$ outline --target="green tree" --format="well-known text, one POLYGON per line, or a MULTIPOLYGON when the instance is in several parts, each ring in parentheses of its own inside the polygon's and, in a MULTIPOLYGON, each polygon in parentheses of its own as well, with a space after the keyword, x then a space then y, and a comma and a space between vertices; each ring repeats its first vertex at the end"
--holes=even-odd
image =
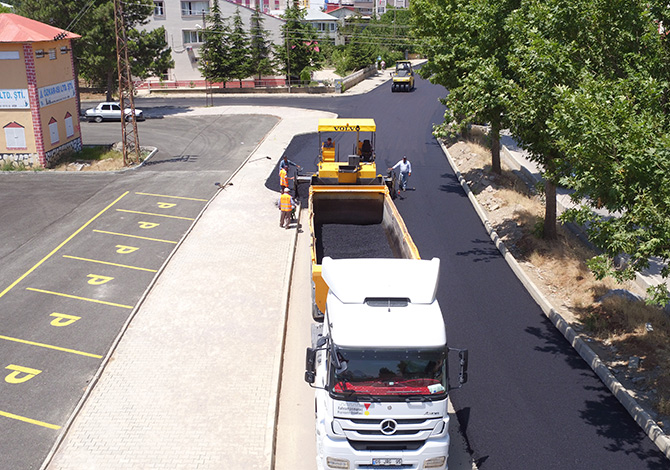
POLYGON ((252 14, 250 22, 250 72, 258 76, 259 81, 264 75, 271 75, 274 71, 274 63, 272 55, 272 44, 270 40, 270 32, 264 29, 263 24, 264 19, 258 6, 252 14))
POLYGON ((346 62, 346 68, 353 71, 361 69, 375 63, 379 51, 373 34, 367 28, 353 35, 347 45, 346 52, 347 59, 346 62))
POLYGON ((650 59, 644 52, 653 22, 644 1, 611 0, 606 2, 597 0, 526 0, 511 14, 507 25, 513 44, 509 60, 514 74, 513 104, 508 108, 512 132, 530 154, 544 169, 546 201, 544 236, 550 238, 556 237, 556 185, 567 175, 581 175, 582 168, 571 155, 572 149, 563 141, 556 124, 561 119, 557 112, 564 108, 571 91, 577 90, 589 76, 606 81, 625 77, 633 64, 650 59))
POLYGON ((436 133, 443 136, 457 129, 463 132, 471 123, 491 123, 491 133, 492 171, 501 174, 500 153, 500 130, 508 125, 505 118, 510 99, 511 73, 507 58, 510 48, 510 36, 503 26, 510 12, 518 8, 520 0, 485 1, 481 0, 438 0, 438 5, 432 0, 414 0, 410 6, 413 17, 413 33, 423 41, 423 50, 430 60, 421 70, 421 74, 435 83, 441 84, 449 90, 449 95, 442 101, 447 107, 444 123, 436 128, 436 133))
POLYGON ((245 29, 238 7, 232 19, 232 24, 228 38, 228 45, 229 61, 232 65, 231 78, 239 80, 241 86, 242 79, 249 77, 253 73, 250 61, 251 59, 250 50, 250 43, 249 36, 245 29))
MULTIPOLYGON (((659 33, 653 6, 646 2, 613 2, 591 5, 590 25, 594 42, 602 53, 584 63, 576 86, 571 88, 564 86, 558 88, 558 101, 549 126, 561 151, 565 154, 570 171, 561 182, 575 190, 573 198, 581 206, 563 214, 566 220, 576 221, 586 226, 591 241, 604 252, 590 261, 589 265, 599 278, 609 275, 621 280, 634 278, 636 272, 648 267, 650 258, 656 258, 665 264, 661 273, 666 279, 670 274, 670 113, 669 105, 670 47, 668 36, 659 33), (610 216, 597 215, 596 210, 607 209, 610 216), (615 264, 617 257, 625 262, 615 264)), ((650 301, 665 304, 669 299, 665 285, 650 289, 650 301)))
POLYGON ((151 76, 161 77, 167 69, 174 67, 174 62, 171 56, 171 49, 166 47, 166 43, 165 39, 166 35, 165 28, 162 26, 153 30, 142 30, 132 29, 127 32, 129 54, 131 61, 131 68, 133 76, 145 79, 151 76))
POLYGON ((410 9, 389 7, 379 18, 370 20, 368 29, 377 38, 376 42, 380 50, 382 56, 390 56, 393 60, 405 58, 405 52, 411 53, 415 51, 416 47, 416 43, 415 38, 411 32, 413 18, 413 14, 410 9))
POLYGON ((207 16, 206 26, 204 30, 204 42, 200 50, 200 56, 199 69, 206 80, 212 82, 227 82, 232 76, 232 71, 233 65, 229 59, 229 47, 228 42, 229 32, 229 28, 227 24, 224 20, 221 13, 218 0, 214 0, 210 12, 207 16))
POLYGON ((311 25, 304 22, 305 12, 300 10, 294 3, 287 8, 283 17, 286 21, 282 28, 283 45, 276 45, 275 53, 279 61, 282 65, 282 69, 290 80, 290 76, 299 76, 303 69, 310 67, 318 68, 322 61, 323 57, 318 44, 318 36, 317 32, 311 25))
MULTIPOLYGON (((116 89, 118 76, 117 67, 113 0, 95 0, 91 3, 72 0, 53 2, 42 0, 23 0, 17 10, 18 14, 61 28, 70 30, 81 35, 81 39, 73 42, 74 55, 77 59, 77 66, 80 75, 97 86, 104 86, 107 91, 107 99, 112 100, 112 94, 116 89)), ((173 62, 169 57, 169 49, 162 33, 142 34, 137 31, 137 27, 145 25, 154 8, 152 0, 131 0, 123 3, 127 36, 138 42, 131 45, 133 52, 132 70, 134 75, 144 77, 158 69, 164 70, 173 66, 173 62)))

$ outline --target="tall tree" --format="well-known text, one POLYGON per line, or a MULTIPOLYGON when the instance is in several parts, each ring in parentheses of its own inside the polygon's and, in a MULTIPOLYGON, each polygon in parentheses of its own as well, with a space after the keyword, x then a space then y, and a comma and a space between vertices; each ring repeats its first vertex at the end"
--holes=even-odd
POLYGON ((346 66, 347 70, 357 70, 362 69, 374 63, 379 52, 374 35, 367 29, 363 29, 354 33, 347 44, 346 53, 347 57, 346 66))
POLYGON ((512 132, 530 154, 544 169, 546 200, 544 234, 548 239, 556 236, 556 186, 565 176, 578 175, 583 167, 572 156, 572 149, 561 140, 560 127, 553 125, 561 119, 557 112, 563 108, 570 90, 578 90, 589 76, 606 81, 625 77, 633 64, 646 61, 648 57, 640 61, 634 58, 644 56, 645 38, 649 36, 649 28, 642 25, 650 25, 652 18, 648 13, 647 2, 626 0, 524 0, 519 8, 511 14, 507 26, 513 41, 509 60, 513 70, 515 82, 512 105, 509 112, 512 132))
MULTIPOLYGON (((592 2, 590 20, 593 43, 602 53, 583 64, 577 86, 573 88, 560 87, 554 117, 549 124, 559 147, 565 154, 571 171, 561 182, 575 190, 573 197, 582 207, 566 212, 565 218, 586 225, 590 239, 604 252, 588 263, 598 277, 610 275, 621 280, 634 278, 636 272, 648 267, 650 258, 656 258, 664 267, 661 273, 665 279, 670 275, 670 141, 670 85, 666 79, 670 74, 670 39, 654 20, 660 19, 654 12, 653 5, 645 1, 613 1, 605 3, 592 2), (608 210, 609 216, 596 215, 600 208, 608 210), (617 257, 624 258, 624 264, 614 263, 617 257)), ((649 291, 650 301, 665 304, 669 299, 665 283, 649 291)), ((658 13, 667 15, 667 9, 657 1, 658 13)))
POLYGON ((270 32, 264 29, 263 24, 264 19, 260 10, 257 6, 251 17, 250 23, 250 65, 251 73, 258 76, 259 81, 263 75, 271 75, 274 71, 274 63, 272 55, 272 44, 270 40, 270 32))
MULTIPOLYGON (((78 62, 78 69, 81 76, 98 86, 104 86, 107 91, 107 99, 111 100, 117 85, 117 71, 113 0, 94 0, 90 3, 82 0, 67 0, 56 2, 41 0, 22 0, 16 13, 57 27, 70 30, 81 35, 81 39, 73 42, 74 54, 78 62)), ((159 68, 163 70, 173 66, 164 32, 141 33, 137 32, 138 27, 145 25, 153 11, 154 5, 152 0, 129 0, 124 3, 125 25, 128 35, 137 41, 132 45, 134 52, 132 67, 133 74, 137 76, 146 76, 159 68)))
POLYGON ((229 28, 222 16, 218 0, 213 0, 212 6, 210 12, 207 16, 206 26, 204 29, 204 42, 200 51, 200 56, 199 69, 207 81, 224 83, 230 79, 232 75, 232 64, 229 59, 229 47, 228 42, 229 32, 229 28))
POLYGON ((250 61, 251 58, 249 49, 250 47, 250 41, 242 20, 238 7, 232 19, 232 24, 228 38, 229 54, 229 60, 232 65, 231 78, 239 80, 241 86, 241 80, 248 77, 253 73, 250 61))
POLYGON ((414 0, 410 6, 413 16, 413 33, 423 40, 423 48, 429 59, 428 63, 420 70, 422 75, 448 88, 450 94, 442 101, 447 107, 444 123, 436 128, 437 135, 446 135, 455 129, 463 131, 472 123, 491 123, 491 133, 492 171, 501 174, 500 153, 500 130, 508 125, 505 118, 510 99, 510 70, 507 58, 510 46, 510 36, 504 25, 509 14, 519 6, 520 0, 503 0, 494 2, 485 0, 438 0, 437 8, 434 0, 414 0))
POLYGON ((512 96, 513 103, 509 107, 510 128, 530 157, 543 167, 545 197, 546 201, 543 234, 546 239, 554 239, 557 235, 556 187, 561 177, 569 172, 564 152, 557 144, 554 134, 548 124, 554 116, 554 110, 559 100, 559 87, 574 88, 578 82, 580 66, 589 58, 588 48, 594 46, 589 39, 588 19, 591 14, 587 0, 526 0, 510 16, 507 26, 513 41, 509 59, 514 76, 512 96))
POLYGON ((292 76, 299 76, 303 69, 307 67, 319 67, 323 57, 318 44, 318 35, 316 30, 312 26, 304 21, 305 11, 299 9, 294 2, 286 10, 283 17, 286 21, 282 28, 282 33, 283 43, 276 45, 275 53, 279 61, 282 65, 282 69, 286 74, 288 79, 292 76))

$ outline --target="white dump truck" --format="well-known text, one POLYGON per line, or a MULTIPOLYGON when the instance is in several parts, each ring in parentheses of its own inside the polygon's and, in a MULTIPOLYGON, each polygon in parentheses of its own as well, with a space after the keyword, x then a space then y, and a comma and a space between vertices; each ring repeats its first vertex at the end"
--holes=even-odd
MULTIPOLYGON (((317 469, 446 469, 450 441, 448 407, 448 352, 444 320, 436 295, 439 276, 439 258, 430 260, 390 258, 335 259, 323 257, 320 274, 328 288, 323 323, 313 323, 311 347, 307 349, 305 379, 315 390, 317 469)), ((459 353, 459 388, 467 379, 467 350, 450 350, 459 353)))

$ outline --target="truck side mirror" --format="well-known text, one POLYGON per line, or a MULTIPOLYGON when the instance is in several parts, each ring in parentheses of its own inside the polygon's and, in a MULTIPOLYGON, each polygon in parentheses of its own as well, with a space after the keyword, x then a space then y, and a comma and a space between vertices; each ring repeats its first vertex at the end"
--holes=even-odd
POLYGON ((459 351, 459 384, 462 385, 466 383, 468 379, 467 371, 468 367, 468 349, 464 349, 459 351))
POLYGON ((317 350, 313 348, 306 348, 306 369, 304 378, 307 383, 313 384, 315 380, 315 370, 316 354, 317 350))

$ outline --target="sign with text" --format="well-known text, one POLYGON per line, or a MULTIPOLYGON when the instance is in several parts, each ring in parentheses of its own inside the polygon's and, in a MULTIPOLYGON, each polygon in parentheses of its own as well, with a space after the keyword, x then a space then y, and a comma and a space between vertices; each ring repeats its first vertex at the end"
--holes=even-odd
POLYGON ((68 81, 43 87, 38 89, 39 102, 41 107, 43 107, 69 99, 74 98, 76 95, 74 80, 70 80, 68 81))
POLYGON ((0 89, 0 109, 12 108, 13 109, 30 109, 28 90, 26 89, 0 89))

